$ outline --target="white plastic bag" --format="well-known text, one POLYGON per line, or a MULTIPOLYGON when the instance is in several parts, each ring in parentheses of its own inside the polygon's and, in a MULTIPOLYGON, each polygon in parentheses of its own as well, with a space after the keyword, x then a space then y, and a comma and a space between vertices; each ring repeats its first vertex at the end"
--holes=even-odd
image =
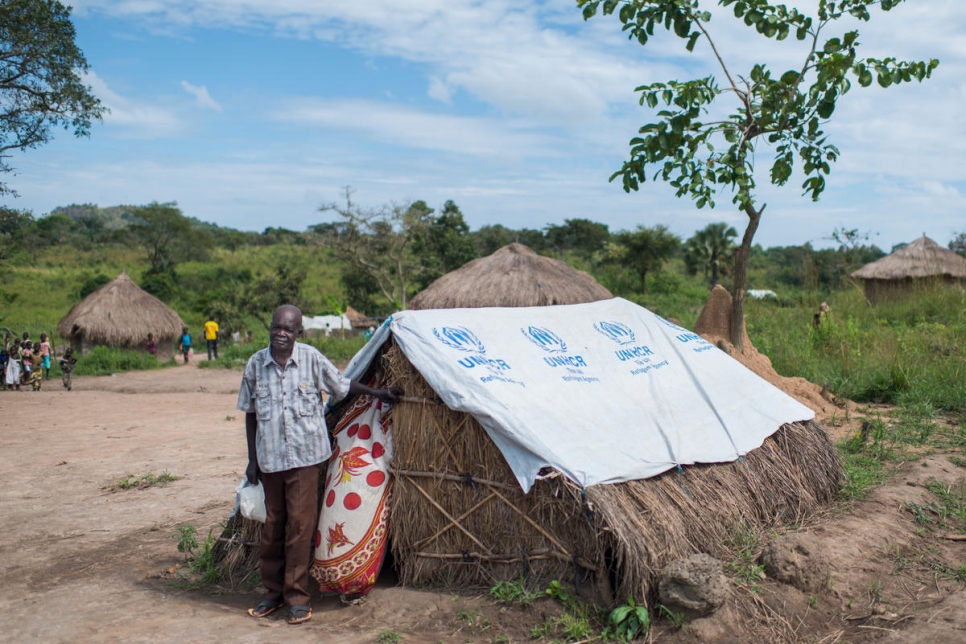
POLYGON ((265 523, 267 516, 265 501, 264 489, 260 480, 254 485, 249 482, 247 477, 243 477, 242 481, 236 489, 236 508, 240 510, 242 515, 247 518, 261 523, 265 523))

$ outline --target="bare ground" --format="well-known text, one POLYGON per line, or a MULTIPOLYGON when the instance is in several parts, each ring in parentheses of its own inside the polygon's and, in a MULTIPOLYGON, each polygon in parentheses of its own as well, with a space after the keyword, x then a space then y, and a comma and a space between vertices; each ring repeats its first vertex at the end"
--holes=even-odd
MULTIPOLYGON (((408 642, 528 642, 529 629, 557 611, 552 601, 504 609, 487 597, 484 590, 460 593, 399 588, 387 576, 362 607, 345 608, 334 598, 314 598, 315 618, 295 628, 278 619, 252 620, 243 611, 258 599, 258 589, 234 590, 216 585, 191 590, 180 583, 176 565, 183 560, 172 537, 180 525, 193 524, 203 536, 226 519, 245 466, 243 417, 235 408, 239 373, 180 366, 157 371, 76 379, 73 392, 65 392, 58 381, 45 381, 43 392, 0 392, 0 589, 4 641, 82 642, 99 641, 375 642, 392 630, 408 642), (182 478, 162 487, 111 492, 108 488, 126 476, 164 471, 182 478)), ((966 542, 949 540, 941 532, 917 526, 906 504, 931 502, 923 483, 933 478, 951 485, 966 474, 944 455, 934 455, 900 466, 887 483, 849 511, 840 509, 804 528, 821 536, 833 565, 833 584, 829 590, 810 597, 790 587, 765 579, 756 594, 740 586, 722 611, 677 630, 660 622, 649 639, 670 642, 788 641, 817 642, 966 642, 966 591, 942 572, 966 563, 966 542)))

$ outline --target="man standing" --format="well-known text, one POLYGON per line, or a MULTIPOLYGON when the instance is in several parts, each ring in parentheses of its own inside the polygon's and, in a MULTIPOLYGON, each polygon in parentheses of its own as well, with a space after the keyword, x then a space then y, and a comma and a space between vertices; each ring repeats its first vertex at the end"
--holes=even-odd
POLYGON ((219 327, 217 323, 213 319, 213 314, 205 323, 203 328, 205 337, 207 343, 208 361, 212 360, 212 355, 214 355, 214 359, 218 359, 218 347, 217 342, 219 327))
POLYGON ((330 458, 331 450, 320 393, 325 390, 335 402, 351 394, 366 394, 393 402, 402 394, 401 390, 375 389, 349 380, 314 347, 296 342, 302 331, 302 314, 294 305, 283 305, 274 312, 270 333, 270 346, 253 354, 246 367, 239 392, 238 409, 245 412, 249 462, 245 475, 251 483, 261 480, 264 485, 267 519, 262 528, 259 552, 262 582, 268 591, 257 606, 247 611, 255 618, 265 617, 287 603, 289 607, 289 624, 299 624, 312 618, 308 589, 313 535, 317 520, 319 464, 330 458))

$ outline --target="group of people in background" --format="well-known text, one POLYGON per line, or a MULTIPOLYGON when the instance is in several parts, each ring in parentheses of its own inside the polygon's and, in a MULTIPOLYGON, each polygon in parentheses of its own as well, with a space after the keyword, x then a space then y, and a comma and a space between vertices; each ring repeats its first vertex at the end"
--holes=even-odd
MULTIPOLYGON (((4 335, 3 344, 0 354, 0 389, 4 390, 13 389, 19 391, 21 386, 28 387, 35 391, 40 391, 44 380, 50 380, 50 374, 53 351, 46 333, 41 333, 38 341, 31 340, 29 332, 24 332, 22 337, 16 337, 8 330, 4 335)), ((62 371, 72 371, 75 360, 69 347, 60 361, 62 371)))
MULTIPOLYGON (((203 333, 206 343, 208 360, 218 360, 218 354, 219 326, 212 315, 203 325, 203 333)), ((182 357, 185 365, 193 356, 192 336, 188 327, 184 326, 178 341, 178 350, 182 357)), ((149 333, 145 347, 146 351, 152 355, 156 355, 157 349, 153 334, 149 333)), ((232 340, 237 343, 242 341, 240 333, 236 331, 232 335, 232 340)), ((253 338, 253 332, 249 330, 243 342, 251 342, 253 338)))

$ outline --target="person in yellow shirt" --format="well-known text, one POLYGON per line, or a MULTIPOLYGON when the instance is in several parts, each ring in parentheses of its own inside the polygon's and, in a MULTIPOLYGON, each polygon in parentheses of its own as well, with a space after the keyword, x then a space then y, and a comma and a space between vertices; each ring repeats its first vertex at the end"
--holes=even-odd
POLYGON ((217 343, 219 327, 217 323, 212 318, 215 316, 210 316, 208 321, 206 321, 203 328, 204 330, 204 335, 207 343, 208 361, 212 360, 212 355, 216 360, 218 357, 218 348, 217 343))

